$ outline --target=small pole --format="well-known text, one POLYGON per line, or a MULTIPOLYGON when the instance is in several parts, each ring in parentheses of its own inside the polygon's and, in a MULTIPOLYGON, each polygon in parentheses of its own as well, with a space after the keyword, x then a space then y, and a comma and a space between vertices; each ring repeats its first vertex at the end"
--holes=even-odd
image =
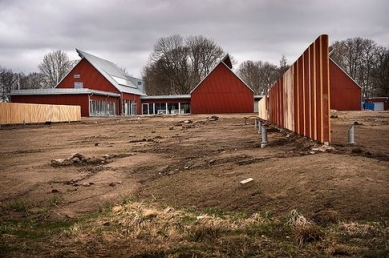
POLYGON ((267 132, 266 128, 262 126, 261 128, 262 140, 261 144, 261 148, 264 148, 267 144, 268 143, 267 136, 267 132))
POLYGON ((355 124, 352 124, 348 131, 348 144, 352 145, 356 144, 354 140, 355 130, 355 124))
POLYGON ((258 120, 258 134, 261 134, 262 126, 262 124, 260 120, 258 120))
POLYGON ((255 123, 254 124, 255 128, 258 128, 258 121, 259 120, 255 119, 255 123))

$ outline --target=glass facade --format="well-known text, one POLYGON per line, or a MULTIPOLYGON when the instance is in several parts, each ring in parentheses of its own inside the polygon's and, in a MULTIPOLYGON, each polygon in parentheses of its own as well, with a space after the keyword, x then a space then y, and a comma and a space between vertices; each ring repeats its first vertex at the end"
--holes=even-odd
POLYGON ((90 100, 90 116, 109 116, 116 115, 116 107, 115 102, 108 101, 94 100, 90 100))
POLYGON ((172 115, 179 114, 190 114, 191 110, 190 109, 190 103, 179 103, 181 102, 173 103, 169 103, 159 102, 157 103, 143 103, 142 106, 142 114, 145 115, 149 115, 168 114, 172 115))

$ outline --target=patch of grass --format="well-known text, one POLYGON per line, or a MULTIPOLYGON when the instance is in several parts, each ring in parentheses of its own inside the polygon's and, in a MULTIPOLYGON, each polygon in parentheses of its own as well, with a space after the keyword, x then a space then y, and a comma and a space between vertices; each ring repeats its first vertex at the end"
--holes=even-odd
POLYGON ((226 211, 222 210, 223 209, 213 208, 208 208, 204 210, 204 213, 208 215, 222 218, 226 215, 226 211))
POLYGON ((368 258, 385 257, 389 257, 389 247, 384 248, 386 249, 379 250, 381 249, 370 250, 366 251, 363 256, 364 258, 368 258))
POLYGON ((29 206, 25 200, 16 200, 15 202, 10 205, 10 208, 15 211, 17 212, 26 213, 28 212, 28 209, 30 205, 29 206))
POLYGON ((192 230, 192 239, 197 242, 202 241, 216 241, 216 239, 220 237, 221 233, 221 228, 216 225, 210 225, 198 224, 200 225, 196 225, 192 230))
POLYGON ((181 221, 184 224, 190 224, 196 221, 197 219, 197 217, 192 214, 186 214, 182 216, 181 221))
POLYGON ((324 257, 344 255, 356 257, 388 257, 388 226, 381 223, 355 223, 345 222, 321 227, 304 217, 300 212, 292 211, 288 217, 272 215, 268 213, 256 213, 234 212, 217 209, 208 209, 203 212, 170 207, 156 203, 139 202, 129 199, 118 205, 105 207, 100 211, 75 220, 51 222, 45 219, 35 220, 30 213, 29 218, 1 220, 0 233, 8 237, 0 238, 1 256, 35 255, 49 250, 50 256, 92 256, 97 254, 101 256, 156 257, 324 257), (20 246, 28 246, 21 250, 20 246))
POLYGON ((48 202, 49 207, 53 207, 53 206, 57 207, 59 204, 64 203, 64 198, 61 196, 54 196, 50 198, 48 202))

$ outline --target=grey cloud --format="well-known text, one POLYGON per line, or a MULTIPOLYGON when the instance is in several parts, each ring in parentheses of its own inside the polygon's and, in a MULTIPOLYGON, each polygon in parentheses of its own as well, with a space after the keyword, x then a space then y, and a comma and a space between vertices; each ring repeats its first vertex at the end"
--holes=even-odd
POLYGON ((71 0, 58 0, 54 1, 42 0, 31 1, 27 0, 0 0, 0 65, 14 70, 27 72, 36 71, 37 64, 41 62, 44 54, 50 51, 61 49, 74 56, 76 47, 124 66, 135 76, 140 76, 141 68, 146 65, 148 56, 158 38, 178 34, 183 36, 200 35, 211 38, 225 50, 237 58, 238 63, 248 60, 262 60, 277 64, 283 53, 291 64, 319 34, 329 34, 331 41, 346 39, 352 37, 360 37, 372 39, 388 48, 389 36, 387 28, 389 21, 387 13, 389 3, 385 0, 326 1, 312 0, 285 1, 281 0, 244 0, 240 1, 224 0, 183 1, 171 0, 137 0, 127 1, 123 0, 107 1, 85 0, 81 1, 71 0))

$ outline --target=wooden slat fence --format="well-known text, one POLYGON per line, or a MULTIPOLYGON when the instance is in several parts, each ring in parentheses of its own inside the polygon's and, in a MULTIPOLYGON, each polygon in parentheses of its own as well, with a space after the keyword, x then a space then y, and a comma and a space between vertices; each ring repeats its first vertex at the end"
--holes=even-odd
MULTIPOLYGON (((329 42, 328 35, 321 35, 313 42, 283 76, 273 85, 269 91, 269 104, 264 104, 259 101, 259 117, 275 124, 322 143, 330 143, 331 139, 330 130, 330 91, 329 68, 329 42), (262 117, 267 113, 260 109, 264 107, 268 107, 269 118, 262 117)), ((262 99, 266 102, 266 97, 262 99)))
POLYGON ((11 124, 34 123, 57 122, 66 122, 81 121, 81 106, 59 105, 31 104, 11 103, 0 103, 0 124, 11 124))

